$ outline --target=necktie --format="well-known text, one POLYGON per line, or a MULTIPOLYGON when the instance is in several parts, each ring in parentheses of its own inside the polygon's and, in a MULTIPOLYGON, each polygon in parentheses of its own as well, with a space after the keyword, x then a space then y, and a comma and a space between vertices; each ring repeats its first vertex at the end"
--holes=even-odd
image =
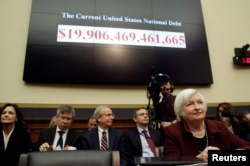
POLYGON ((154 155, 156 154, 156 149, 155 145, 153 141, 149 136, 147 132, 147 130, 143 130, 142 133, 143 133, 150 148, 154 155))
POLYGON ((58 131, 59 135, 60 135, 57 143, 57 146, 60 146, 62 150, 63 148, 63 137, 62 137, 64 133, 64 131, 58 131))
POLYGON ((106 131, 103 131, 102 133, 101 146, 101 150, 107 150, 108 147, 107 142, 107 138, 106 131))

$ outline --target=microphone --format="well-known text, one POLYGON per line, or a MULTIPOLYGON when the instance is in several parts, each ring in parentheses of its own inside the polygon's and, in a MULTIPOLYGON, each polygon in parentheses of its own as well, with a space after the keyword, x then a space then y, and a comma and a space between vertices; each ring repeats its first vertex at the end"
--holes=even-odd
POLYGON ((227 110, 223 110, 221 113, 222 116, 231 118, 232 117, 236 117, 240 119, 245 119, 249 122, 247 123, 250 123, 250 120, 248 118, 240 116, 231 112, 227 110))
POLYGON ((231 117, 236 116, 237 117, 239 116, 227 110, 223 110, 221 113, 222 116, 227 117, 231 117))

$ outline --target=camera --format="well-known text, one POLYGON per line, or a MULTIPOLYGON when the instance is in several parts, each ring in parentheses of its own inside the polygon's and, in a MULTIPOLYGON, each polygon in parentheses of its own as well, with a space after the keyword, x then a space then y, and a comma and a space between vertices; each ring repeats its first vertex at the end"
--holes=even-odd
POLYGON ((160 97, 160 91, 161 91, 160 89, 161 85, 165 84, 167 82, 171 82, 170 78, 167 74, 157 73, 159 74, 152 75, 151 78, 150 82, 149 82, 147 90, 148 92, 148 98, 152 98, 153 101, 159 101, 160 97))

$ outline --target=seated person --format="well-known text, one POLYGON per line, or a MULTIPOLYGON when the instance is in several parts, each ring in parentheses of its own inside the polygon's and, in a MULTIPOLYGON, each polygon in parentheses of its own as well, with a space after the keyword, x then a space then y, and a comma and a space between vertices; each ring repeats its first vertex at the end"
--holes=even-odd
POLYGON ((1 117, 0 124, 1 133, 0 131, 0 157, 1 165, 4 166, 17 166, 18 164, 20 154, 25 153, 32 151, 32 142, 28 128, 23 117, 23 115, 18 105, 17 104, 7 103, 1 108, 0 113, 1 117))
POLYGON ((50 123, 49 124, 49 128, 52 128, 56 126, 56 120, 57 122, 56 117, 57 116, 53 116, 51 119, 50 123))
MULTIPOLYGON (((149 122, 149 118, 148 111, 144 108, 140 108, 136 110, 135 110, 133 115, 133 119, 136 124, 137 127, 131 129, 125 132, 125 135, 128 141, 128 146, 129 150, 132 155, 132 158, 137 157, 155 157, 156 153, 156 147, 163 146, 163 140, 161 132, 158 130, 153 130, 149 128, 148 129, 149 122), (153 146, 149 145, 151 144, 148 140, 149 138, 153 142, 153 146), (148 133, 144 134, 144 129, 148 133)), ((135 161, 131 161, 131 165, 133 165, 135 161)))
POLYGON ((97 122, 95 117, 94 116, 94 115, 88 117, 88 122, 87 127, 88 125, 88 130, 90 130, 97 127, 97 122))
POLYGON ((246 111, 240 111, 238 114, 238 118, 239 116, 241 126, 242 134, 241 138, 242 138, 247 141, 250 141, 250 111, 248 110, 244 110, 246 111))
POLYGON ((223 103, 219 103, 217 107, 216 120, 223 122, 226 127, 233 133, 235 134, 239 134, 240 133, 240 129, 239 120, 236 116, 227 117, 223 116, 222 112, 224 111, 234 114, 236 114, 236 112, 234 108, 230 103, 224 102, 223 103))
POLYGON ((207 104, 204 98, 201 93, 194 89, 185 89, 178 94, 175 101, 174 105, 174 109, 177 116, 178 122, 170 126, 165 128, 165 140, 163 154, 168 158, 177 159, 181 157, 190 156, 200 158, 204 160, 208 160, 208 150, 219 150, 250 149, 250 142, 245 141, 236 135, 231 132, 220 122, 214 120, 210 120, 206 119, 207 104))
POLYGON ((97 127, 97 121, 95 117, 93 116, 95 115, 92 115, 88 117, 87 122, 87 128, 88 126, 87 130, 83 131, 82 134, 91 130, 97 127))
POLYGON ((37 146, 37 150, 41 151, 56 150, 62 150, 68 147, 75 149, 79 148, 80 139, 80 135, 72 129, 70 129, 70 127, 73 121, 74 115, 75 117, 75 112, 74 108, 69 105, 61 105, 57 110, 56 118, 57 122, 55 123, 57 124, 55 127, 51 128, 44 129, 40 132, 40 136, 38 137, 37 146))
POLYGON ((96 108, 94 113, 94 117, 96 117, 98 126, 95 128, 87 132, 82 133, 81 136, 81 149, 86 150, 110 150, 108 151, 118 150, 120 153, 120 158, 121 166, 129 166, 129 163, 127 163, 131 160, 129 159, 130 155, 128 153, 127 146, 127 142, 125 139, 124 134, 120 131, 111 127, 113 123, 114 117, 114 115, 112 111, 108 106, 102 105, 96 108))

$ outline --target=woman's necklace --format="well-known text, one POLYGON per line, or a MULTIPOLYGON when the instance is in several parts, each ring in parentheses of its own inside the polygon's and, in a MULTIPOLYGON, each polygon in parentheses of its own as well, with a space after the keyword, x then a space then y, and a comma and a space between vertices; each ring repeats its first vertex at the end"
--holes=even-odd
POLYGON ((204 127, 205 133, 204 137, 200 138, 194 137, 197 147, 199 151, 200 152, 204 150, 208 145, 208 136, 206 128, 206 126, 204 127))

